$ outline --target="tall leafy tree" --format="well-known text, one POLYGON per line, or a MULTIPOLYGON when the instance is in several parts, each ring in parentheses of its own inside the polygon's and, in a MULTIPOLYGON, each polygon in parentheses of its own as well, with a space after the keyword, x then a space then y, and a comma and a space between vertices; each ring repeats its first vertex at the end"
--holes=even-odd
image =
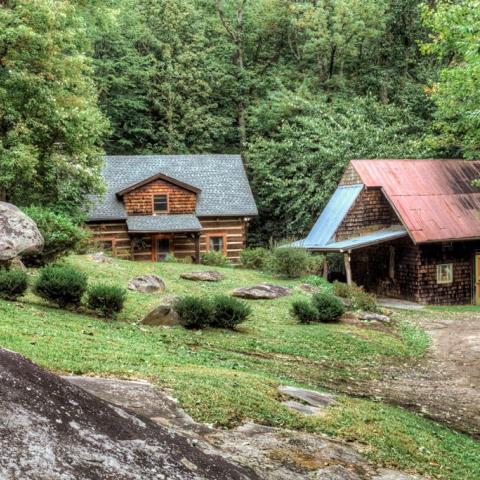
POLYGON ((99 169, 101 164, 102 140, 108 124, 98 108, 90 61, 88 57, 89 43, 82 17, 71 2, 59 0, 5 0, 0 3, 0 190, 3 198, 21 204, 29 203, 60 204, 66 209, 75 209, 83 203, 85 194, 101 191, 99 169))
POLYGON ((468 158, 479 158, 480 152, 480 0, 465 0, 454 2, 444 0, 425 10, 425 21, 432 31, 431 41, 423 45, 426 52, 437 56, 442 65, 438 80, 431 85, 430 92, 436 107, 433 133, 430 139, 432 143, 442 154, 450 156, 462 156, 468 158))
POLYGON ((222 66, 212 62, 212 45, 207 42, 205 20, 190 0, 141 0, 120 2, 116 17, 106 30, 99 32, 96 45, 96 65, 102 105, 112 122, 113 134, 107 147, 110 153, 178 153, 211 151, 215 149, 215 144, 228 126, 229 120, 223 117, 216 101, 216 92, 221 81, 222 66))

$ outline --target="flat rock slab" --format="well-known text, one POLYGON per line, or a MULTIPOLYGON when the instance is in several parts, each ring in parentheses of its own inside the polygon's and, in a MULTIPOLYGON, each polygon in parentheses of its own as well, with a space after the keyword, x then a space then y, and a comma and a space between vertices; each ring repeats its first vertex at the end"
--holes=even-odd
POLYGON ((312 416, 321 414, 323 410, 322 408, 316 407, 310 405, 306 405, 302 403, 293 400, 289 400, 281 403, 290 409, 291 409, 303 414, 312 416))
POLYGON ((166 286, 163 280, 157 275, 151 274, 152 275, 147 275, 136 277, 130 280, 128 284, 128 289, 130 290, 137 291, 143 293, 160 293, 165 291, 166 286))
MULTIPOLYGON (((221 454, 208 453, 193 445, 189 438, 122 407, 102 400, 73 384, 33 364, 18 354, 0 349, 0 479, 33 479, 63 480, 88 479, 143 480, 247 480, 260 478, 251 469, 239 466, 222 458, 221 454)), ((116 392, 124 398, 125 392, 116 392)))
POLYGON ((104 263, 109 264, 113 263, 113 259, 102 252, 96 252, 98 253, 93 253, 89 255, 88 256, 89 259, 95 262, 100 263, 104 263))
POLYGON ((265 284, 255 286, 240 288, 234 290, 232 293, 233 296, 242 298, 251 299, 275 299, 289 295, 291 293, 291 289, 277 285, 265 284))
POLYGON ((313 294, 318 293, 321 291, 320 288, 314 286, 306 283, 298 285, 298 289, 299 289, 304 292, 313 294))
POLYGON ((194 281, 198 281, 217 282, 223 279, 222 275, 216 271, 197 271, 195 272, 186 272, 181 274, 180 277, 183 279, 194 281))
POLYGON ((376 321, 384 323, 388 323, 387 324, 391 322, 391 320, 388 316, 375 313, 371 312, 363 312, 358 315, 358 318, 361 320, 372 321, 376 321))
POLYGON ((307 390, 295 387, 287 386, 281 386, 277 389, 281 394, 303 401, 311 406, 319 408, 323 408, 330 405, 337 404, 335 400, 333 395, 325 393, 321 393, 311 390, 307 390))

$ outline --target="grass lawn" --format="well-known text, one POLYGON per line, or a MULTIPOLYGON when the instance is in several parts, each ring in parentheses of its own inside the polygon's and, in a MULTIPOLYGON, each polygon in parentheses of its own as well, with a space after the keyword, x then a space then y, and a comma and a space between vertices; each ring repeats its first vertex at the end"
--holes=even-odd
POLYGON ((385 465, 445 479, 480 479, 480 445, 473 440, 403 409, 371 401, 339 395, 339 405, 330 407, 325 416, 313 418, 292 412, 282 405, 276 389, 279 384, 292 384, 319 389, 333 379, 371 378, 383 362, 401 362, 423 354, 428 344, 427 336, 415 325, 400 321, 395 331, 384 332, 343 324, 298 325, 289 313, 291 300, 307 296, 297 287, 300 282, 279 280, 254 271, 235 269, 219 269, 226 279, 217 284, 191 282, 178 278, 181 272, 204 267, 171 263, 157 264, 116 261, 112 264, 98 264, 79 256, 67 259, 69 263, 88 273, 90 281, 125 285, 132 276, 149 273, 158 273, 167 283, 166 295, 227 293, 236 287, 268 282, 294 287, 294 294, 274 301, 251 302, 255 314, 236 332, 220 330, 188 331, 182 328, 157 328, 136 324, 142 316, 159 303, 159 296, 129 292, 125 310, 117 322, 105 322, 90 315, 65 311, 50 307, 29 293, 21 303, 0 302, 0 346, 20 352, 42 366, 65 373, 147 379, 160 386, 169 388, 195 419, 228 427, 235 426, 247 419, 273 426, 327 433, 340 438, 357 441, 370 459, 385 465))

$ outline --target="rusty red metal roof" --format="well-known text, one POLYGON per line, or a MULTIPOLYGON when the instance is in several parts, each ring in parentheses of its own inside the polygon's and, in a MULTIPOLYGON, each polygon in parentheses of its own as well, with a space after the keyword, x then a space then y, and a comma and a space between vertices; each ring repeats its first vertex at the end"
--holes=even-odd
POLYGON ((472 186, 472 180, 480 178, 480 161, 450 160, 437 160, 431 159, 417 160, 352 160, 352 165, 367 188, 381 188, 415 242, 419 243, 473 239, 480 239, 480 189, 472 186))

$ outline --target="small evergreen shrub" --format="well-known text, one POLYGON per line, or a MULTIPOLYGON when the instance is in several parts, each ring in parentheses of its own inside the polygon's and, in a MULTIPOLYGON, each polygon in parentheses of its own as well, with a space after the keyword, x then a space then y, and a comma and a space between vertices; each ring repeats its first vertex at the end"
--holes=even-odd
POLYGON ((226 295, 218 295, 212 299, 212 315, 210 323, 210 326, 221 328, 234 329, 239 324, 245 321, 251 315, 252 311, 251 307, 247 303, 226 295))
POLYGON ((311 302, 307 300, 298 300, 292 303, 292 314, 298 319, 299 323, 306 324, 319 321, 319 312, 311 302))
POLYGON ((327 323, 331 322, 335 322, 339 320, 341 316, 345 313, 345 309, 343 305, 339 299, 331 295, 321 293, 315 294, 312 298, 312 303, 315 308, 318 312, 318 321, 327 323))
POLYGON ((173 305, 174 310, 176 311, 186 328, 199 329, 206 327, 211 323, 212 315, 212 305, 210 300, 202 297, 189 296, 185 296, 176 300, 173 305))
POLYGON ((259 270, 265 270, 270 266, 272 254, 271 251, 265 248, 261 247, 257 247, 255 248, 250 248, 246 249, 241 252, 240 257, 241 263, 244 268, 259 270))
POLYGON ((227 267, 231 265, 229 260, 226 256, 219 252, 210 251, 212 252, 207 252, 202 255, 201 259, 201 263, 205 265, 212 266, 227 267))
POLYGON ((308 273, 315 275, 322 275, 323 273, 325 260, 325 256, 321 255, 314 254, 310 254, 309 257, 309 262, 308 273))
POLYGON ((23 295, 26 291, 28 287, 27 274, 21 270, 17 269, 8 270, 6 269, 0 269, 0 298, 8 300, 15 300, 19 297, 23 295))
POLYGON ((66 214, 58 213, 46 207, 36 206, 23 209, 24 213, 34 220, 44 239, 44 247, 41 253, 22 256, 22 261, 28 266, 43 266, 55 261, 64 256, 82 247, 85 243, 89 235, 88 231, 81 226, 81 219, 74 219, 66 214))
POLYGON ((345 283, 338 282, 334 282, 334 291, 336 296, 347 299, 349 300, 353 309, 374 312, 378 309, 375 295, 366 292, 362 287, 355 284, 349 285, 345 283))
POLYGON ((83 273, 78 271, 72 267, 59 265, 51 265, 43 268, 40 272, 40 275, 35 285, 35 293, 42 298, 63 307, 70 306, 76 306, 80 305, 81 299, 87 287, 87 276, 83 273))
POLYGON ((288 278, 297 278, 309 273, 309 268, 311 264, 311 256, 307 251, 296 248, 283 247, 275 249, 273 253, 272 266, 273 272, 288 278))
POLYGON ((335 295, 341 298, 345 298, 346 299, 350 297, 351 291, 351 286, 345 283, 337 281, 333 282, 334 291, 335 295))
POLYGON ((95 285, 90 287, 87 293, 87 304, 89 308, 98 312, 106 318, 112 318, 123 309, 126 296, 126 290, 117 286, 103 285, 95 285))

